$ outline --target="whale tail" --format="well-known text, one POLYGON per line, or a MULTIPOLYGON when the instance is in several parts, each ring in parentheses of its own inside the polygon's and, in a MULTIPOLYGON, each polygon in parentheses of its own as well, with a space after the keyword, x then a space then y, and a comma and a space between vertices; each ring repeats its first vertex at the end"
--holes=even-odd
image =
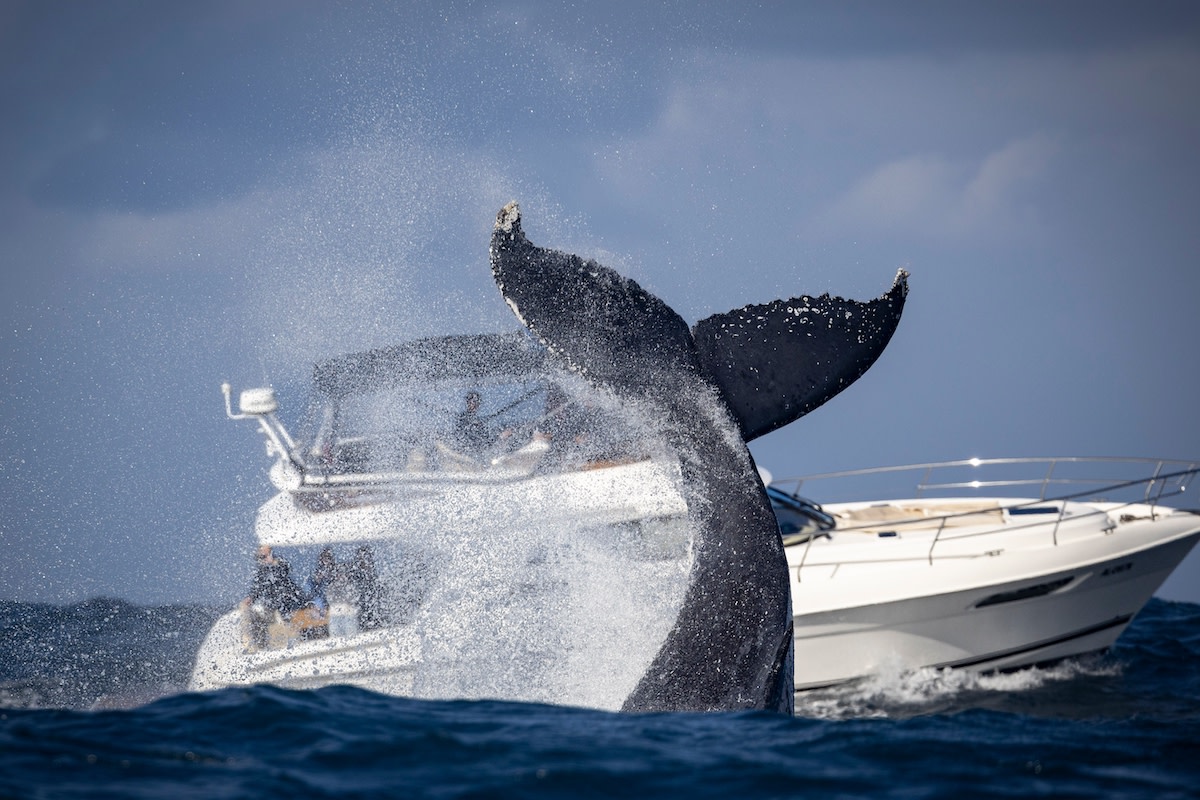
POLYGON ((552 351, 561 353, 573 367, 594 379, 616 387, 644 385, 646 375, 674 369, 698 374, 717 386, 746 441, 782 427, 826 402, 862 376, 886 348, 899 322, 907 293, 907 273, 900 269, 889 292, 867 303, 824 295, 748 306, 708 317, 691 328, 673 309, 631 280, 593 261, 531 244, 522 231, 519 208, 514 201, 499 213, 491 243, 492 268, 498 287, 518 318, 552 351))
POLYGON ((787 712, 792 709, 794 675, 788 567, 778 526, 745 440, 782 426, 831 398, 860 376, 882 352, 898 323, 907 287, 901 272, 888 295, 866 304, 825 296, 748 307, 710 317, 692 329, 673 309, 631 280, 595 262, 530 244, 521 229, 519 209, 513 202, 500 211, 490 246, 495 281, 518 318, 548 349, 590 381, 659 410, 679 460, 692 535, 693 560, 689 583, 673 626, 622 707, 628 711, 769 709, 787 712))

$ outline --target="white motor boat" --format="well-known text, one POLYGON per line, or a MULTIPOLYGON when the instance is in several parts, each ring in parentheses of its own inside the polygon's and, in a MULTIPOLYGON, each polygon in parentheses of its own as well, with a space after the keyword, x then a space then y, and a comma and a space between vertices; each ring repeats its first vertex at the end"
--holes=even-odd
POLYGON ((1163 500, 1183 494, 1199 464, 1163 460, 1096 458, 1040 458, 1036 459, 982 459, 848 471, 773 481, 768 488, 784 537, 791 575, 797 691, 821 688, 877 674, 932 668, 1005 671, 1103 650, 1111 646, 1200 537, 1200 512, 1168 507, 1163 500), (890 490, 898 478, 914 489, 890 490), (799 494, 827 501, 818 504, 799 494))
POLYGON ((257 682, 300 688, 342 683, 398 695, 510 698, 555 701, 565 696, 601 707, 625 696, 667 632, 684 591, 690 552, 679 465, 623 408, 619 415, 606 412, 605 399, 578 377, 556 367, 548 354, 524 334, 438 337, 325 361, 314 368, 312 431, 294 439, 276 416, 278 402, 270 388, 245 391, 234 414, 229 385, 223 387, 229 417, 257 421, 274 462, 269 475, 278 492, 259 508, 254 526, 261 560, 250 598, 215 622, 197 655, 190 687, 198 691, 257 682), (278 598, 279 584, 302 584, 300 572, 323 556, 331 565, 328 586, 292 587, 292 608, 278 598), (559 658, 574 675, 536 676, 550 659, 538 657, 539 648, 587 652, 588 665, 559 658), (580 681, 594 671, 597 687, 564 695, 553 682, 580 681), (546 594, 541 617, 535 603, 509 602, 514 591, 546 594), (554 614, 589 619, 585 627, 568 632, 554 614), (621 608, 638 619, 630 637, 621 608), (280 577, 280 561, 289 562, 297 573, 280 577), (587 647, 572 647, 572 636, 587 636, 587 647))

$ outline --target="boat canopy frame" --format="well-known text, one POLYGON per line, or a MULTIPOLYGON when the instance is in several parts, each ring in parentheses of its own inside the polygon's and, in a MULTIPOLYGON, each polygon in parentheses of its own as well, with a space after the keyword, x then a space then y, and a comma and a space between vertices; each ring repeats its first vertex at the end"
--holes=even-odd
POLYGON ((318 362, 313 368, 313 387, 322 394, 338 400, 357 394, 391 388, 414 382, 439 383, 448 381, 481 380, 497 376, 528 377, 560 369, 548 352, 526 332, 522 330, 506 333, 474 334, 431 337, 346 355, 318 362))

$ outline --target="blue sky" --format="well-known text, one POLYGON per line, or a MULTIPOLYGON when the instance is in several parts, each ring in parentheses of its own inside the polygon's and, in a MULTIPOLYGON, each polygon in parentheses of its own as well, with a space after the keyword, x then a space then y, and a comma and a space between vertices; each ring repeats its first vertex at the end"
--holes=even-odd
MULTIPOLYGON (((533 241, 594 257, 633 276, 692 320, 750 302, 823 291, 866 300, 885 291, 899 266, 913 273, 905 319, 884 357, 861 381, 822 409, 754 444, 755 457, 777 475, 972 456, 1116 455, 1200 458, 1193 320, 1200 291, 1200 167, 1200 8, 1189 3, 588 3, 114 2, 0 4, 0 338, 0 424, 7 447, 0 457, 0 598, 63 602, 104 593, 143 602, 236 600, 242 589, 254 507, 268 496, 267 462, 253 427, 224 420, 218 385, 274 383, 294 412, 312 359, 428 334, 511 329, 515 322, 491 282, 486 247, 496 209, 518 198, 533 241)), ((1200 603, 1200 555, 1192 554, 1161 594, 1200 603)))

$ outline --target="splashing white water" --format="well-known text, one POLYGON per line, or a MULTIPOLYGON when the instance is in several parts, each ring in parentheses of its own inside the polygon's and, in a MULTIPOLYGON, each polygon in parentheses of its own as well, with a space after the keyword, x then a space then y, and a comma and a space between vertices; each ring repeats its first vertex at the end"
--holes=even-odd
POLYGON ((964 669, 928 668, 909 670, 883 668, 869 677, 836 687, 797 693, 795 714, 800 717, 832 720, 862 718, 902 718, 937 712, 950 707, 960 707, 970 700, 972 705, 988 705, 989 700, 1016 693, 1027 694, 1046 687, 1084 677, 1112 676, 1120 673, 1120 665, 1096 659, 1083 658, 1066 660, 1045 668, 1033 667, 1005 673, 983 673, 964 669))
MULTIPOLYGON (((447 539, 442 531, 431 531, 424 541, 434 556, 436 576, 414 622, 421 642, 421 657, 413 689, 414 695, 435 698, 495 698, 618 709, 654 656, 672 626, 686 589, 692 559, 686 517, 605 525, 555 514, 555 497, 539 501, 514 488, 514 494, 491 509, 493 517, 480 535, 447 539), (531 509, 525 504, 547 501, 548 507, 531 509)), ((558 386, 614 420, 612 402, 576 379, 563 379, 558 386)), ((658 437, 635 412, 623 407, 618 422, 645 443, 658 437)))
POLYGON ((488 541, 456 541, 443 553, 437 582, 415 621, 423 648, 414 688, 415 696, 435 698, 497 698, 617 709, 638 680, 672 625, 686 587, 689 559, 685 547, 670 557, 646 557, 640 548, 647 536, 659 537, 679 532, 634 530, 623 526, 560 528, 551 525, 544 529, 497 528, 488 541))
MULTIPOLYGON (((692 558, 690 532, 678 466, 671 470, 659 424, 636 403, 622 402, 549 364, 510 373, 493 350, 480 350, 478 337, 458 338, 363 354, 322 364, 317 370, 318 420, 302 448, 320 468, 341 481, 358 475, 397 476, 374 490, 334 491, 310 511, 285 496, 270 502, 275 514, 259 514, 258 535, 264 545, 333 546, 334 568, 356 547, 370 545, 379 587, 371 592, 393 651, 376 664, 350 658, 318 679, 314 658, 300 655, 284 677, 307 684, 362 680, 374 688, 427 698, 491 698, 619 709, 672 628, 687 588, 692 558)), ((362 640, 316 639, 370 656, 380 637, 371 632, 362 640)), ((312 563, 312 554, 303 554, 294 563, 312 563)))

